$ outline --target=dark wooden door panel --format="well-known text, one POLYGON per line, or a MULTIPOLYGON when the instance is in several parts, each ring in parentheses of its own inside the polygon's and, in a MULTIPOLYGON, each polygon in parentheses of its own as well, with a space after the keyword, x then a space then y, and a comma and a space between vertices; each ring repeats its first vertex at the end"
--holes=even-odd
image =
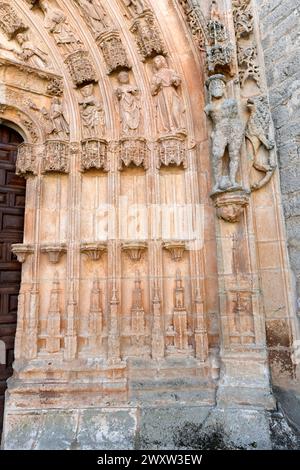
POLYGON ((0 433, 1 435, 4 401, 4 397, 7 379, 12 375, 12 365, 14 358, 14 342, 16 329, 18 296, 20 286, 21 274, 21 267, 10 250, 13 243, 19 243, 23 241, 24 218, 25 196, 25 180, 19 177, 15 173, 15 169, 18 144, 22 142, 21 136, 14 131, 4 126, 0 125, 0 340, 5 343, 6 353, 6 365, 0 365, 0 433))

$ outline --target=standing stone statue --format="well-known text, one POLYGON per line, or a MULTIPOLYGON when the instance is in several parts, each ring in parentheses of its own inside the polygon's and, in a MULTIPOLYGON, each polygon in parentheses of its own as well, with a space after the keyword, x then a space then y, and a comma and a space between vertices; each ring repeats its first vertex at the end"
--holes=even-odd
POLYGON ((213 193, 227 191, 237 190, 242 189, 241 185, 236 182, 236 178, 240 159, 240 153, 245 131, 244 126, 239 115, 237 99, 231 98, 225 98, 225 92, 226 84, 224 75, 217 74, 210 77, 207 82, 209 88, 210 98, 210 102, 205 108, 205 112, 211 119, 213 126, 213 131, 211 136, 212 142, 212 160, 215 182, 213 193), (227 148, 228 151, 229 168, 225 169, 226 165, 225 158, 227 148))
POLYGON ((120 116, 122 124, 122 131, 124 135, 132 135, 137 133, 139 128, 141 115, 140 107, 141 109, 140 101, 138 97, 139 92, 136 86, 130 84, 129 73, 126 71, 121 71, 118 76, 119 86, 116 91, 116 95, 120 103, 120 116))
POLYGON ((167 62, 164 56, 160 55, 154 58, 154 64, 155 72, 152 79, 152 95, 156 97, 156 115, 158 131, 160 133, 168 133, 185 132, 184 119, 184 107, 180 96, 178 90, 181 84, 181 79, 177 72, 172 69, 168 68, 167 62))
POLYGON ((82 98, 79 102, 83 131, 83 137, 85 138, 102 137, 104 130, 104 114, 103 107, 94 94, 94 89, 93 84, 85 85, 81 90, 82 98))
POLYGON ((110 22, 104 9, 101 4, 95 2, 95 0, 75 0, 81 9, 84 17, 87 22, 94 33, 98 34, 110 26, 110 22))

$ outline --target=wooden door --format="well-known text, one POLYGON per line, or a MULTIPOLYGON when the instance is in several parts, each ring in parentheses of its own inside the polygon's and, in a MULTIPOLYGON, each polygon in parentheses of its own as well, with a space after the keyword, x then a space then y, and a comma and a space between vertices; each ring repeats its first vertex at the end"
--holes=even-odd
POLYGON ((20 286, 21 274, 21 266, 10 250, 13 243, 19 243, 23 241, 25 198, 25 189, 26 183, 24 179, 16 176, 15 171, 18 144, 22 142, 22 137, 15 131, 5 126, 0 125, 0 341, 4 342, 5 346, 5 352, 3 355, 3 342, 0 346, 1 354, 0 362, 5 362, 5 364, 0 364, 0 435, 1 435, 4 401, 4 395, 6 388, 6 381, 12 374, 12 365, 14 357, 14 341, 16 329, 18 295, 20 286))

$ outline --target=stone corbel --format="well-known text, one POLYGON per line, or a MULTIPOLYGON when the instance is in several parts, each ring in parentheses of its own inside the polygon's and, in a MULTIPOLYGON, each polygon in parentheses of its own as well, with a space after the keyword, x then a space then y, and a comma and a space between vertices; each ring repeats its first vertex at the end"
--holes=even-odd
POLYGON ((177 262, 182 260, 184 253, 186 250, 186 242, 184 241, 177 241, 173 240, 171 241, 167 241, 163 243, 163 248, 167 250, 170 253, 172 260, 177 262))
POLYGON ((140 261, 143 253, 147 248, 147 246, 146 242, 124 242, 122 245, 122 251, 126 252, 131 261, 135 262, 140 261))
POLYGON ((214 202, 217 212, 218 218, 222 219, 228 222, 233 223, 239 222, 242 214, 245 208, 249 203, 250 198, 250 194, 245 191, 236 191, 234 192, 230 192, 216 193, 211 196, 214 202))
POLYGON ((24 244, 13 244, 11 247, 13 253, 17 258, 17 259, 20 263, 24 263, 29 255, 33 254, 34 251, 33 246, 24 244))
POLYGON ((67 248, 65 244, 54 244, 52 245, 46 245, 41 248, 41 252, 47 254, 48 256, 49 262, 53 264, 58 264, 62 255, 67 251, 67 248))
POLYGON ((107 251, 107 245, 104 241, 100 243, 85 243, 81 244, 80 250, 83 254, 87 255, 90 260, 96 261, 100 260, 104 252, 107 251))

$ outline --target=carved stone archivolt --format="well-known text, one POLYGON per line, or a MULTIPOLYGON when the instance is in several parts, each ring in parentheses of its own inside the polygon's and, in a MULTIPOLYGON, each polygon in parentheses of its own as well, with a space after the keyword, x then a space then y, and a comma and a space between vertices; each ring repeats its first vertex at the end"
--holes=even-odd
POLYGON ((105 131, 105 116, 104 112, 103 105, 100 101, 95 95, 94 88, 94 84, 89 84, 84 86, 80 89, 81 97, 79 101, 82 129, 82 136, 86 139, 91 138, 95 138, 103 136, 105 131))
POLYGON ((252 167, 264 176, 258 181, 252 182, 251 187, 252 190, 258 190, 267 184, 270 180, 277 166, 276 161, 276 153, 274 135, 274 129, 267 98, 268 97, 259 95, 260 96, 249 98, 247 101, 247 106, 250 113, 246 128, 246 137, 250 144, 250 153, 252 156, 252 167), (261 155, 261 149, 264 149, 264 156, 261 155))
POLYGON ((102 139, 90 138, 92 139, 86 139, 81 142, 82 149, 81 156, 81 170, 85 171, 93 169, 107 171, 109 170, 108 149, 108 144, 106 140, 102 139))

